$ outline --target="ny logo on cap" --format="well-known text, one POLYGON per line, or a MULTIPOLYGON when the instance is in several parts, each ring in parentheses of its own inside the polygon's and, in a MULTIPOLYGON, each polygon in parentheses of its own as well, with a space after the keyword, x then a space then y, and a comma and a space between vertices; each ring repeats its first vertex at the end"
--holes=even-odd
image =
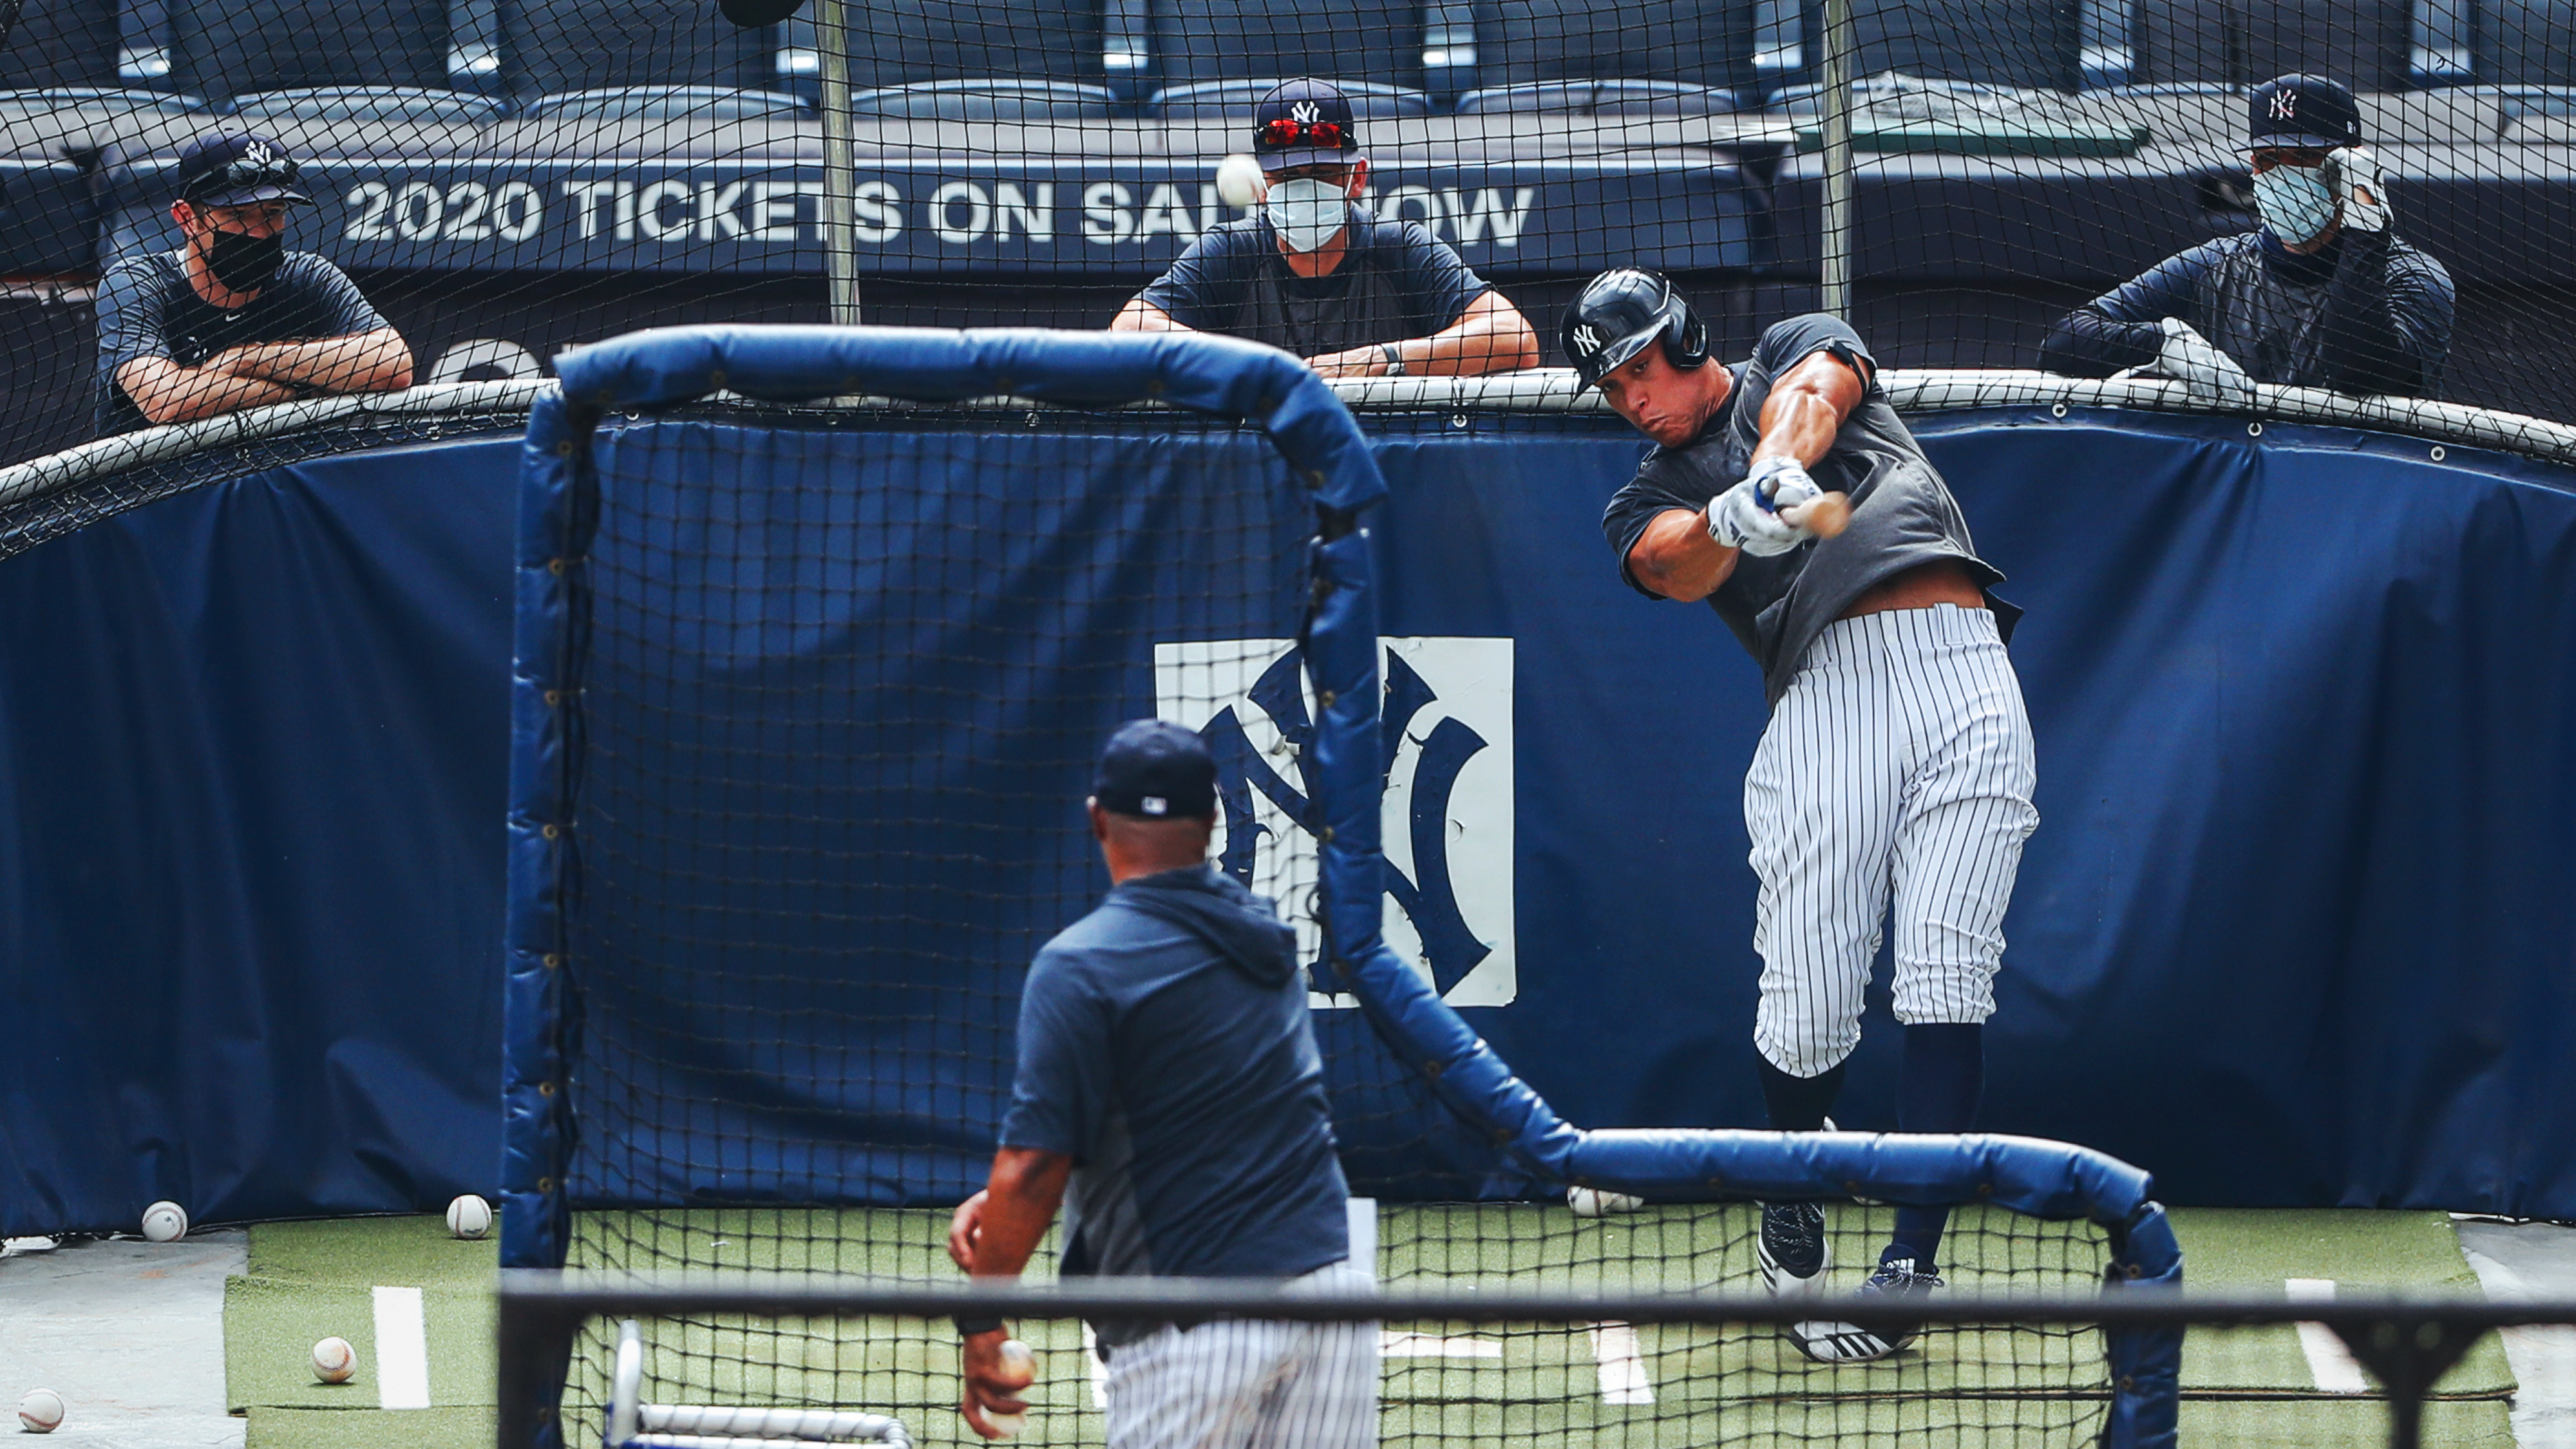
POLYGON ((1593 325, 1587 323, 1578 325, 1574 331, 1574 340, 1577 347, 1587 355, 1599 352, 1602 346, 1600 335, 1593 325))
POLYGON ((1320 110, 1316 103, 1309 101, 1299 101, 1292 105, 1292 118, 1302 124, 1312 124, 1320 119, 1320 110))
POLYGON ((2284 120, 2295 119, 2295 104, 2297 92, 2285 90, 2275 93, 2270 100, 2270 115, 2272 119, 2284 120))
POLYGON ((261 165, 267 165, 275 159, 272 150, 264 140, 250 140, 245 144, 242 154, 244 158, 261 165))

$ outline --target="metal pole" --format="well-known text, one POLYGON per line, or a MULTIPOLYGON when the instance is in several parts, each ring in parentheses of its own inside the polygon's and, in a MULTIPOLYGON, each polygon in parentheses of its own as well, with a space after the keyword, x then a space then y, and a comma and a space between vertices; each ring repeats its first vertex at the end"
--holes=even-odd
POLYGON ((826 257, 828 319, 833 325, 854 326, 860 322, 854 251, 854 165, 847 38, 842 0, 815 0, 815 27, 823 121, 823 185, 820 222, 826 257))
POLYGON ((1853 181, 1851 69, 1853 46, 1851 0, 1824 0, 1822 127, 1824 173, 1821 243, 1820 304, 1822 311, 1849 321, 1852 313, 1853 181))

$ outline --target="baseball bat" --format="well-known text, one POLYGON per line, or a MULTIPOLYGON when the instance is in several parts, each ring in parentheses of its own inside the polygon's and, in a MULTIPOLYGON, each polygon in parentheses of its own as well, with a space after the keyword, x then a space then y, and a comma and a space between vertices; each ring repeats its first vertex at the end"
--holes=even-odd
POLYGON ((1780 510, 1779 516, 1783 521, 1807 531, 1820 539, 1829 539, 1842 533, 1850 522, 1851 508, 1847 495, 1841 492, 1826 492, 1809 501, 1780 510))

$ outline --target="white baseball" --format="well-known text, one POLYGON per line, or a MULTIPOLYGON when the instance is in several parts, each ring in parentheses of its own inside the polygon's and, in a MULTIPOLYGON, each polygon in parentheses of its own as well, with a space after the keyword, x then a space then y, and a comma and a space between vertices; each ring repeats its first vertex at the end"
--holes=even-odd
POLYGON ((62 1397, 52 1389, 38 1387, 25 1393, 18 1404, 18 1416, 25 1431, 39 1434, 51 1432, 63 1422, 66 1410, 62 1397))
POLYGON ((1235 153, 1224 158, 1216 171, 1216 185, 1220 199, 1229 207, 1246 208, 1256 205, 1265 198, 1267 189, 1266 177, 1258 161, 1250 155, 1235 153))
POLYGON ((1598 1217, 1608 1214, 1637 1212, 1645 1207, 1643 1198, 1581 1186, 1573 1186, 1567 1190, 1567 1205, 1577 1216, 1598 1217))
POLYGON ((334 1336, 318 1341, 311 1350, 311 1364, 314 1375, 321 1382, 328 1384, 345 1383, 354 1376, 357 1366, 353 1347, 344 1339, 334 1336))
MULTIPOLYGON (((1033 1351, 1023 1341, 1008 1339, 997 1348, 999 1366, 1005 1378, 1016 1380, 1015 1388, 1024 1389, 1035 1381, 1036 1371, 1033 1351)), ((1006 1438, 1014 1438, 1026 1431, 1029 1416, 1027 1412, 1007 1414, 987 1411, 986 1421, 1006 1438)))
POLYGON ((144 1212, 141 1225, 144 1236, 150 1241, 160 1243, 175 1241, 185 1236, 189 1229, 189 1219, 185 1210, 175 1202, 164 1200, 153 1203, 144 1212))
POLYGON ((470 1240, 485 1238, 493 1224, 493 1211, 488 1202, 478 1195, 470 1193, 456 1197, 449 1205, 446 1212, 446 1225, 454 1238, 470 1240))

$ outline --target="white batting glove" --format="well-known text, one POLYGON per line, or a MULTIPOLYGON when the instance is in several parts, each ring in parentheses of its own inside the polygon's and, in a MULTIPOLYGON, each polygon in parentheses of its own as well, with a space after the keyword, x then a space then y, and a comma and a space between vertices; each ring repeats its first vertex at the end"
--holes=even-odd
POLYGON ((1777 509, 1813 500, 1821 491, 1793 459, 1774 458, 1757 465, 1747 478, 1710 502, 1707 512, 1709 535, 1720 544, 1760 557, 1774 556, 1794 549, 1811 535, 1780 518, 1777 509))
POLYGON ((2322 169, 2329 189, 2339 204, 2342 229, 2373 234, 2387 230, 2392 214, 2382 172, 2375 156, 2366 147, 2350 146, 2329 151, 2322 169))
POLYGON ((2183 382, 2192 394, 2226 407, 2243 408, 2252 406, 2255 397, 2253 380, 2233 357, 2206 340, 2184 319, 2167 317, 2158 324, 2165 337, 2158 354, 2157 368, 2164 376, 2183 382))

